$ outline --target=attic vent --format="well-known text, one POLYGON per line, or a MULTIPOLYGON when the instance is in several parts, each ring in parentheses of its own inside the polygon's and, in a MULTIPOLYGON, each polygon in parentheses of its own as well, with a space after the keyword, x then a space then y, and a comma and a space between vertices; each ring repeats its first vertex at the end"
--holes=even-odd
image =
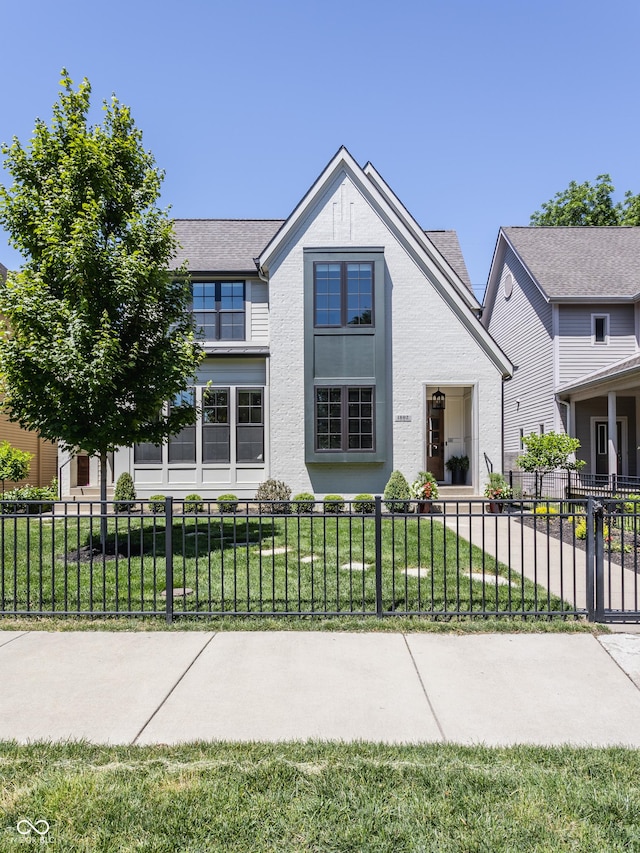
POLYGON ((503 290, 505 299, 509 299, 512 293, 513 289, 514 281, 513 276, 511 272, 507 272, 503 284, 503 290))

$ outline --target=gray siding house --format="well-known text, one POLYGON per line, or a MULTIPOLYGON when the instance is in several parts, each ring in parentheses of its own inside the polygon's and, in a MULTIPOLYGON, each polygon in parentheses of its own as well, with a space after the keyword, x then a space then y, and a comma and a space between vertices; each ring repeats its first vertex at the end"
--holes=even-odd
POLYGON ((547 430, 564 431, 580 440, 579 457, 586 461, 584 472, 604 478, 615 476, 636 477, 640 472, 640 227, 503 227, 499 233, 485 297, 483 323, 514 363, 514 376, 504 389, 504 470, 514 469, 523 435, 547 430))
MULTIPOLYGON (((206 352, 195 385, 183 393, 198 409, 198 421, 162 447, 139 445, 114 454, 113 477, 126 470, 132 474, 139 498, 158 493, 181 497, 194 492, 212 498, 228 492, 251 499, 260 483, 270 477, 285 481, 295 492, 308 491, 320 497, 333 492, 349 497, 362 492, 381 493, 393 469, 400 469, 410 480, 421 470, 431 470, 442 484, 451 481, 445 464, 450 455, 470 456, 469 484, 479 491, 486 476, 485 458, 499 459, 502 447, 501 408, 503 378, 511 375, 511 364, 479 320, 480 306, 473 293, 455 231, 423 231, 372 166, 360 167, 342 147, 286 220, 176 220, 175 227, 182 247, 175 265, 187 260, 192 280, 194 320, 206 352), (444 400, 444 408, 434 408, 434 393, 444 400)), ((73 461, 65 467, 65 494, 74 493, 77 467, 73 461)), ((97 468, 93 462, 89 473, 97 483, 97 468)))

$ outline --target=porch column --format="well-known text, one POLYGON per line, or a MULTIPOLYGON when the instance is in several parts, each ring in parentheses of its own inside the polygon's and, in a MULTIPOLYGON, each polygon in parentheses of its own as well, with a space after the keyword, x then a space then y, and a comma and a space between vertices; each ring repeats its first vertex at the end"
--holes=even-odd
POLYGON ((615 391, 608 391, 608 473, 610 478, 617 474, 618 466, 617 429, 616 416, 616 395, 615 391))

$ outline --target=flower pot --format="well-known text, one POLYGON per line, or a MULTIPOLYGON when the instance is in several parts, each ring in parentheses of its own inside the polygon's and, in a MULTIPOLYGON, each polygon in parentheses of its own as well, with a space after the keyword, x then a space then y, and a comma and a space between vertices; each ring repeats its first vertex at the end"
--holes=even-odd
POLYGON ((460 468, 454 468, 451 472, 451 481, 452 485, 462 486, 466 484, 466 471, 460 468))
POLYGON ((503 512, 503 502, 500 501, 490 500, 488 506, 488 513, 498 514, 503 512))
POLYGON ((420 501, 419 504, 419 510, 418 510, 420 514, 427 514, 432 512, 432 501, 420 501))

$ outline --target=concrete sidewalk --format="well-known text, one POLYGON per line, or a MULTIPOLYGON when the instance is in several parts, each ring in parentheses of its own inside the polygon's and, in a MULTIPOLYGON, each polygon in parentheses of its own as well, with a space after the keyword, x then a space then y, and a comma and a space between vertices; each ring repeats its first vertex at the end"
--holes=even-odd
POLYGON ((198 740, 284 740, 313 738, 350 741, 487 743, 491 745, 532 744, 621 745, 640 747, 640 637, 622 634, 597 637, 585 634, 500 634, 464 635, 289 632, 159 632, 155 633, 63 632, 0 632, 0 739, 33 740, 87 739, 98 744, 169 744, 198 740))

